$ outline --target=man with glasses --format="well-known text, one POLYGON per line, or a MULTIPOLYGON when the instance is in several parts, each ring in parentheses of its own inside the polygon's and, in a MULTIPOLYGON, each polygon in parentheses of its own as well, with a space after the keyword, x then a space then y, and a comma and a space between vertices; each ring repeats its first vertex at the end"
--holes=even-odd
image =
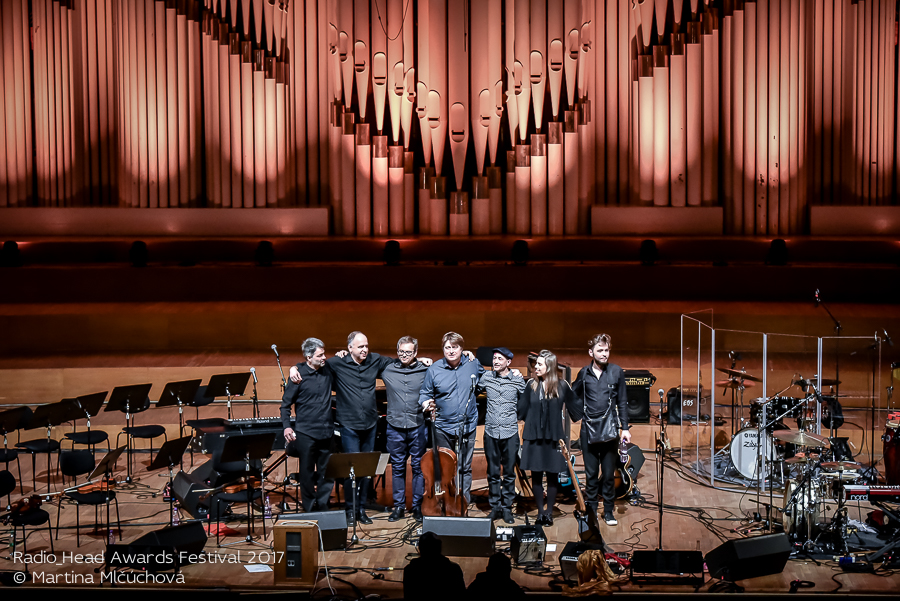
POLYGON ((413 477, 412 516, 418 521, 422 520, 421 505, 424 492, 424 479, 421 469, 421 461, 426 449, 427 431, 422 410, 418 402, 419 394, 430 360, 417 360, 418 341, 409 335, 398 339, 397 348, 398 359, 385 367, 381 374, 387 393, 387 449, 390 455, 392 474, 393 508, 388 520, 394 522, 404 517, 406 508, 406 464, 409 457, 413 477))

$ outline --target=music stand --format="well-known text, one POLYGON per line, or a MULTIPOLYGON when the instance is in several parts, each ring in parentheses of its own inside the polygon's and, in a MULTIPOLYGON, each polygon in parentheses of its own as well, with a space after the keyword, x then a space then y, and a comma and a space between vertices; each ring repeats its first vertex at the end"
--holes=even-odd
MULTIPOLYGON (((246 491, 246 496, 248 523, 248 530, 244 542, 270 548, 267 544, 254 540, 251 533, 253 528, 252 495, 253 488, 249 479, 252 475, 250 462, 257 460, 263 461, 271 455, 274 442, 276 437, 276 433, 268 433, 252 434, 229 437, 225 442, 219 462, 221 464, 230 462, 243 461, 245 465, 245 474, 248 479, 246 491)), ((260 470, 261 481, 259 489, 264 491, 265 484, 263 471, 260 470)), ((265 513, 263 515, 263 540, 266 536, 265 513)), ((217 535, 217 546, 230 546, 241 543, 237 542, 219 545, 217 535)))
POLYGON ((108 436, 104 431, 97 432, 100 436, 95 438, 91 432, 91 417, 98 415, 108 395, 108 391, 93 393, 76 397, 74 400, 79 410, 79 414, 73 420, 73 431, 65 436, 72 441, 73 444, 84 444, 88 446, 93 450, 93 446, 100 442, 107 440, 108 436), (81 435, 77 432, 75 423, 79 419, 86 419, 87 432, 81 435))
MULTIPOLYGON (((125 414, 127 428, 134 428, 134 415, 145 410, 149 407, 149 393, 152 383, 117 387, 113 389, 104 412, 118 411, 125 414)), ((126 445, 128 457, 126 483, 132 483, 132 436, 129 432, 126 441, 126 445)))
POLYGON ((167 383, 156 405, 157 407, 178 406, 179 424, 179 434, 183 434, 184 423, 183 412, 183 407, 190 404, 193 400, 201 384, 201 379, 190 380, 167 383))
POLYGON ((168 501, 170 506, 169 512, 170 518, 170 526, 174 526, 173 514, 174 500, 173 482, 174 478, 173 470, 174 465, 182 463, 183 455, 192 439, 192 436, 185 436, 180 438, 165 442, 147 469, 149 471, 168 468, 168 482, 166 488, 168 494, 164 497, 164 501, 168 501))
POLYGON ((219 374, 211 377, 207 386, 205 397, 227 397, 227 414, 229 419, 232 419, 232 401, 233 397, 243 395, 251 376, 251 372, 240 372, 242 373, 219 374))
MULTIPOLYGON (((357 453, 342 453, 330 455, 324 478, 333 480, 351 478, 352 488, 353 533, 350 542, 350 546, 360 541, 356 533, 358 506, 356 478, 371 477, 378 475, 379 462, 382 454, 378 452, 361 452, 357 453)), ((384 469, 382 466, 382 474, 384 469)))

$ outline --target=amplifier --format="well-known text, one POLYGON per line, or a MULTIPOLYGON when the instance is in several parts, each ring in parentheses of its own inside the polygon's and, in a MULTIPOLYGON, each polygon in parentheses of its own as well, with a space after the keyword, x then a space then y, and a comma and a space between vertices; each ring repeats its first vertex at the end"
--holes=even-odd
POLYGON ((580 555, 588 550, 595 550, 604 551, 604 546, 601 544, 596 544, 580 542, 568 542, 563 549, 559 556, 559 561, 562 574, 564 580, 578 582, 577 562, 580 555))
POLYGON ((422 528, 422 533, 433 532, 442 542, 442 551, 445 556, 488 557, 494 552, 494 543, 496 536, 496 531, 492 520, 488 518, 462 517, 438 517, 424 516, 422 528))
POLYGON ((541 525, 530 525, 528 526, 515 526, 513 529, 514 533, 510 545, 511 556, 516 565, 538 563, 542 563, 544 559, 546 551, 547 540, 541 525))
POLYGON ((655 382, 657 378, 650 372, 646 370, 627 370, 623 370, 627 391, 627 398, 629 417, 628 416, 629 423, 649 423, 650 419, 650 388, 655 382))

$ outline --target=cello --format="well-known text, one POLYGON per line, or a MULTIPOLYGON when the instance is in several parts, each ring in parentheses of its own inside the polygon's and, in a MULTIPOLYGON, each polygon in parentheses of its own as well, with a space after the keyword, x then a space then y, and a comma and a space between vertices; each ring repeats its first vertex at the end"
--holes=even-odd
POLYGON ((437 416, 435 408, 429 421, 432 440, 432 448, 426 451, 421 461, 421 468, 425 481, 425 486, 421 509, 423 515, 432 517, 443 516, 466 517, 468 505, 457 484, 457 455, 451 449, 440 447, 437 441, 435 421, 437 416))

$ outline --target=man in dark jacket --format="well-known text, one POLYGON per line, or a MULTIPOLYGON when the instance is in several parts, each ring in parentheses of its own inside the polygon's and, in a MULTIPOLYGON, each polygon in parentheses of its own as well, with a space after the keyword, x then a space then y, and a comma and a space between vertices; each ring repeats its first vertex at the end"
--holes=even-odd
POLYGON ((580 438, 586 477, 585 493, 586 501, 596 512, 598 501, 598 492, 602 494, 604 506, 603 519, 610 527, 617 524, 614 512, 615 490, 614 477, 618 459, 618 445, 620 440, 628 444, 631 440, 628 419, 627 392, 624 373, 620 366, 609 363, 611 337, 606 334, 598 334, 589 341, 589 352, 592 362, 580 371, 573 386, 573 397, 567 408, 574 422, 583 419, 580 438), (608 440, 602 440, 602 427, 606 419, 616 420, 618 435, 608 440))

